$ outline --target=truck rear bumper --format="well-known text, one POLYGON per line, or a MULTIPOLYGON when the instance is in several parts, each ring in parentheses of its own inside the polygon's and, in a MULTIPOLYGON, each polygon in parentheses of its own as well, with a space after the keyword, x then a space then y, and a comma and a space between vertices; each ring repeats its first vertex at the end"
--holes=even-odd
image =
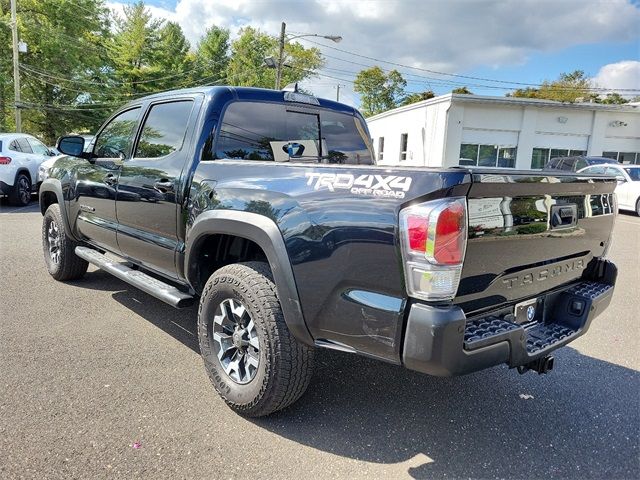
POLYGON ((439 307, 416 303, 412 305, 408 316, 403 349, 403 363, 407 368, 436 376, 449 376, 466 374, 503 363, 515 368, 529 364, 586 333, 592 320, 607 308, 612 298, 617 271, 615 264, 601 259, 592 271, 598 272, 597 280, 584 280, 561 290, 552 292, 538 299, 538 322, 527 325, 513 324, 512 308, 486 313, 479 317, 467 318, 461 308, 455 306, 439 307))

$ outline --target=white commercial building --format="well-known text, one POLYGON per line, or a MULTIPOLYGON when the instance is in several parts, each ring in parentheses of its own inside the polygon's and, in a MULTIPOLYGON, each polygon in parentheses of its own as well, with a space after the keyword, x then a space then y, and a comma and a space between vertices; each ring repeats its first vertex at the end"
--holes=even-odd
POLYGON ((522 98, 449 94, 382 113, 367 119, 379 165, 436 166, 476 165, 490 167, 509 167, 521 169, 540 169, 550 157, 573 155, 606 156, 624 163, 640 163, 640 104, 606 105, 591 103, 568 103, 522 98))

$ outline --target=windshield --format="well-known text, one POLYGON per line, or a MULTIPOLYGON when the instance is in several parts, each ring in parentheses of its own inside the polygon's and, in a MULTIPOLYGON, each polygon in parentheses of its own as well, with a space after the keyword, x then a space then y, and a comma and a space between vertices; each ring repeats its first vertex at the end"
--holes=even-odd
POLYGON ((632 181, 640 181, 640 167, 636 167, 634 168, 626 168, 624 169, 629 176, 632 181))

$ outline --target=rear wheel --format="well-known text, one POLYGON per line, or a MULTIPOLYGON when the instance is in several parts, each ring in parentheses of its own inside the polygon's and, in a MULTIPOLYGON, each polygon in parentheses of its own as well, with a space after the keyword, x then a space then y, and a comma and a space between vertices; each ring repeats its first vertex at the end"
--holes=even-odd
POLYGON ((639 197, 636 203, 636 213, 639 217, 640 215, 640 199, 639 197))
POLYGON ((198 320, 198 332, 200 348, 207 372, 216 390, 229 406, 238 413, 251 417, 264 416, 286 407, 294 402, 305 392, 312 375, 313 349, 297 342, 286 326, 269 266, 261 262, 249 262, 229 265, 218 270, 210 277, 201 296, 198 320))
POLYGON ((81 278, 86 272, 88 268, 88 262, 82 259, 75 254, 75 248, 78 244, 69 238, 66 234, 59 204, 53 204, 48 207, 43 218, 42 235, 43 250, 46 266, 51 276, 60 281, 71 280, 81 278))
POLYGON ((29 204, 31 200, 31 187, 32 187, 30 178, 24 173, 19 173, 16 178, 15 183, 9 194, 9 201, 12 205, 19 206, 25 206, 29 204))

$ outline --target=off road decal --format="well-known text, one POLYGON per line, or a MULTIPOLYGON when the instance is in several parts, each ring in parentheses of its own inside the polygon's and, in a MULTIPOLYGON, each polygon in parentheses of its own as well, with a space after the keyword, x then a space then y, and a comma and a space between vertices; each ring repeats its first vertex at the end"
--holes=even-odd
POLYGON ((368 195, 382 197, 405 198, 405 192, 409 191, 413 179, 409 177, 378 175, 363 175, 355 176, 351 174, 342 174, 306 172, 307 182, 307 186, 313 186, 314 190, 318 190, 325 188, 332 192, 338 189, 348 189, 352 194, 361 195, 368 195))

